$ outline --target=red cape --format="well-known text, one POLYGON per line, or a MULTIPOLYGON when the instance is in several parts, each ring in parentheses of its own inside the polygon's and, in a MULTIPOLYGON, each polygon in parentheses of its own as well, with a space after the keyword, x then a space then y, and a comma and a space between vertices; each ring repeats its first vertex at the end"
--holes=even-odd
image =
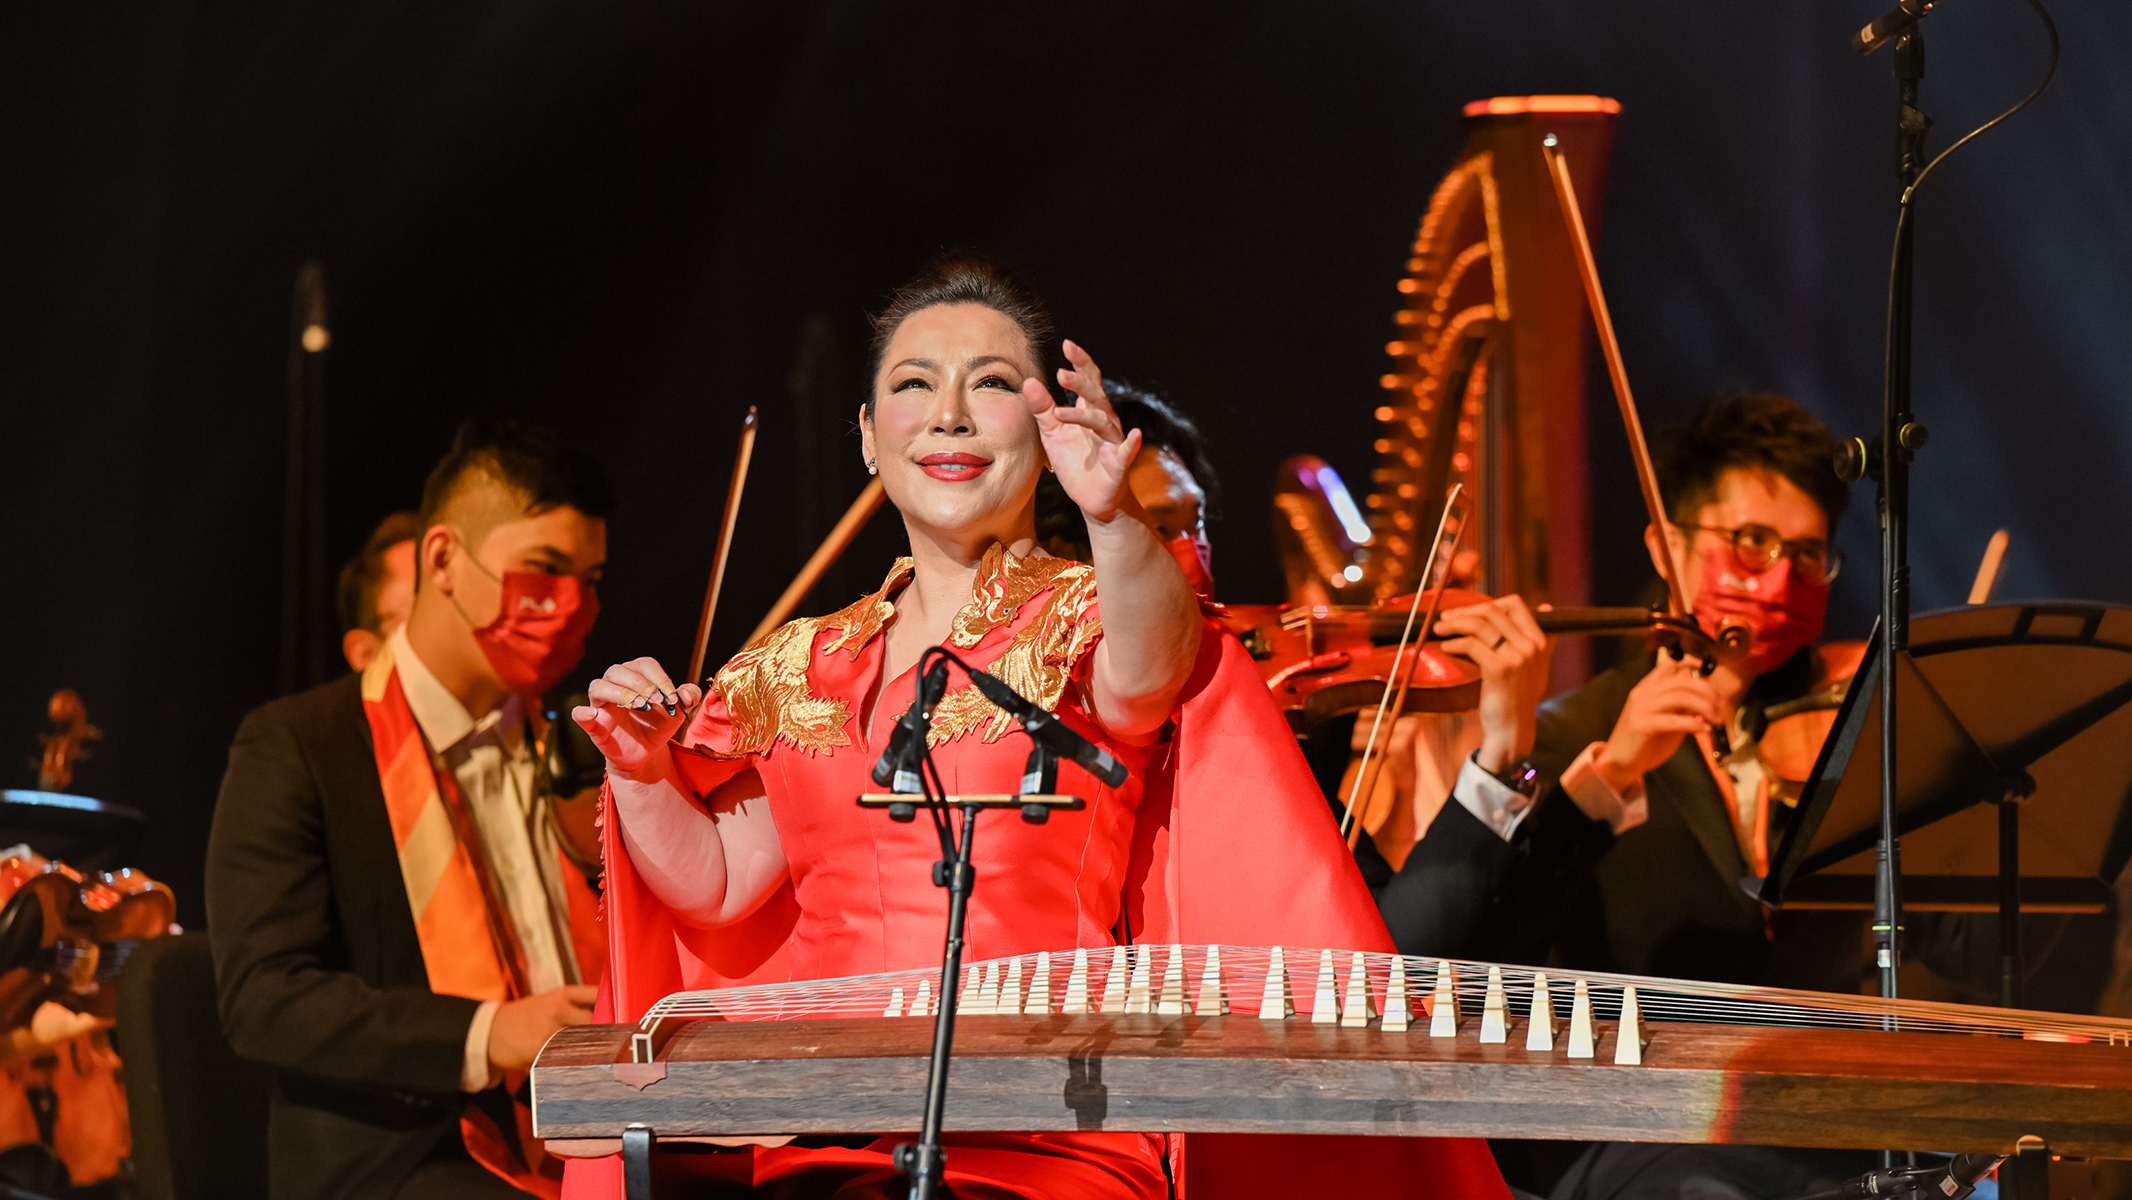
MULTIPOLYGON (((1394 946, 1293 737, 1238 640, 1209 622, 1168 743, 1145 772, 1125 900, 1133 939, 1137 942, 1329 948, 1391 953, 1394 946)), ((1273 1200, 1312 1191, 1345 1196, 1415 1193, 1508 1200, 1509 1193, 1485 1143, 1476 1139, 1188 1134, 1172 1137, 1179 1200, 1191 1189, 1203 1200, 1273 1200)), ((632 1021, 671 992, 787 979, 783 949, 799 910, 789 884, 746 921, 714 932, 682 926, 640 880, 620 844, 610 798, 603 796, 609 960, 595 1020, 632 1021)), ((573 1161, 564 1184, 567 1200, 621 1200, 619 1158, 573 1161)), ((737 774, 746 760, 731 760, 726 770, 737 774)))

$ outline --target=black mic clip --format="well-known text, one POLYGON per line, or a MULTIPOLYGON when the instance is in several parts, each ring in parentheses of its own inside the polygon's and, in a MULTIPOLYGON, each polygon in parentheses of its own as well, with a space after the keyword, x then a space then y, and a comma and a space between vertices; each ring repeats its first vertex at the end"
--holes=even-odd
MULTIPOLYGON (((971 681, 987 699, 1016 718, 1034 743, 1078 764, 1108 787, 1122 787, 1129 777, 1128 769, 1107 752, 997 678, 977 669, 966 669, 971 681)), ((1026 786, 1023 794, 1031 794, 1026 786)))
POLYGON ((1852 48, 1861 54, 1870 54, 1909 32, 1933 9, 1937 0, 1900 0, 1898 6, 1865 26, 1852 37, 1852 48))
MULTIPOLYGON (((887 746, 871 771, 871 779, 878 786, 887 786, 895 794, 916 795, 924 792, 921 767, 929 737, 933 710, 947 690, 947 661, 942 659, 920 679, 912 706, 896 721, 887 746)), ((915 804, 897 803, 889 806, 889 819, 903 823, 914 821, 917 812, 915 804)))

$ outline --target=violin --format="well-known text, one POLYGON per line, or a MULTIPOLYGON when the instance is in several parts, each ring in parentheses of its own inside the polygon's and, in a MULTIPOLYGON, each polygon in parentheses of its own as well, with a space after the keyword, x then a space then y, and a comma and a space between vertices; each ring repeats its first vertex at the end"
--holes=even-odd
POLYGON ((1797 796, 1811 776, 1849 688, 1868 648, 1866 640, 1829 642, 1812 648, 1814 675, 1809 691, 1797 698, 1766 707, 1761 714, 1762 728, 1754 742, 1755 752, 1784 795, 1797 796))
POLYGON ((0 1146, 41 1146, 65 1166, 67 1175, 78 1185, 94 1184, 120 1174, 132 1150, 120 1064, 107 1032, 116 1015, 118 975, 139 941, 168 933, 176 906, 170 890, 131 868, 84 877, 65 864, 33 855, 0 860, 0 991, 0 1025, 6 1033, 0 1054, 0 1146), (94 1019, 69 1018, 62 1007, 94 1019))
MULTIPOLYGON (((1408 596, 1377 606, 1214 605, 1217 619, 1242 642, 1297 736, 1306 737, 1327 720, 1377 707, 1412 663, 1412 676, 1395 714, 1468 712, 1478 706, 1480 670, 1472 661, 1442 652, 1435 629, 1417 630, 1418 650, 1402 650, 1400 638, 1416 598, 1408 596)), ((1533 614, 1541 630, 1550 635, 1642 636, 1647 646, 1715 662, 1742 656, 1748 648, 1743 635, 1712 639, 1692 619, 1637 607, 1578 607, 1538 610, 1533 614)), ((1486 594, 1461 588, 1443 588, 1421 593, 1421 605, 1447 610, 1491 601, 1486 594)))
POLYGON ((89 757, 84 743, 100 739, 102 732, 88 722, 85 705, 73 689, 60 689, 49 700, 47 713, 52 731, 41 736, 43 748, 39 772, 39 788, 46 791, 60 791, 72 785, 75 763, 89 757))

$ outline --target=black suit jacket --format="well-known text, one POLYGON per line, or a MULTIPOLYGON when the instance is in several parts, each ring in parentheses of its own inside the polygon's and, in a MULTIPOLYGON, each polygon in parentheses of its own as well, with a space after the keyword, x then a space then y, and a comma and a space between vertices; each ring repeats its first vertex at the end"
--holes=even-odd
MULTIPOLYGON (((1767 912, 1743 886, 1750 872, 1734 835, 1727 805, 1694 740, 1684 740, 1678 752, 1646 778, 1647 821, 1617 837, 1604 823, 1587 818, 1555 781, 1507 843, 1454 801, 1448 801, 1399 874, 1383 878, 1379 904, 1402 951, 1729 982, 1752 982, 1843 991, 1854 991, 1865 965, 1865 914, 1767 912)), ((1608 737, 1630 691, 1656 660, 1649 656, 1541 705, 1533 763, 1554 781, 1587 746, 1608 737)), ((1802 658, 1757 682, 1749 707, 1799 691, 1810 668, 1802 658)), ((1773 814, 1772 845, 1778 840, 1788 809, 1773 814)))
POLYGON ((278 1069, 269 1134, 271 1195, 299 1200, 387 1196, 454 1128, 468 1098, 459 1089, 466 1037, 478 1002, 431 993, 387 815, 356 676, 351 676, 250 712, 235 738, 212 825, 206 875, 206 898, 223 1028, 237 1053, 278 1069))

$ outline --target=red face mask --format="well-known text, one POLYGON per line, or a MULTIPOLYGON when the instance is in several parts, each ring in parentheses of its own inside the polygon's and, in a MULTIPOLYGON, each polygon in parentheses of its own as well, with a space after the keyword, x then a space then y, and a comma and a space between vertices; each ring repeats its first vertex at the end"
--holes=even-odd
POLYGON ((1211 545, 1202 533, 1182 533, 1162 543, 1181 568, 1188 583, 1198 595, 1211 599, 1214 585, 1211 570, 1211 545))
POLYGON ((1817 641, 1823 628, 1829 585, 1811 583, 1797 576, 1791 558, 1785 557, 1759 575, 1744 570, 1728 550, 1704 555, 1699 586, 1693 608, 1699 624, 1714 637, 1727 617, 1743 622, 1752 634, 1751 651, 1741 670, 1756 676, 1782 665, 1800 649, 1817 641))
POLYGON ((473 633, 499 679, 517 695, 542 695, 557 684, 582 658, 585 642, 600 609, 597 594, 576 577, 512 571, 500 577, 501 607, 495 620, 473 633))

